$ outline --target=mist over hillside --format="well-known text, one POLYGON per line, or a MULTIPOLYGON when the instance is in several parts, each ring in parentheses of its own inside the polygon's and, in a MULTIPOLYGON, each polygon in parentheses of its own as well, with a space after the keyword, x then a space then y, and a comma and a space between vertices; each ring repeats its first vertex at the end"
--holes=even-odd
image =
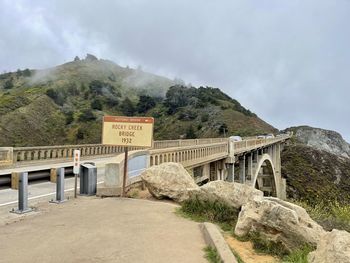
POLYGON ((26 146, 64 144, 101 143, 102 115, 153 116, 155 120, 155 139, 170 139, 212 137, 227 136, 233 134, 245 136, 274 132, 275 128, 268 124, 217 88, 203 87, 196 88, 185 84, 180 80, 172 80, 136 69, 120 66, 109 60, 99 59, 89 53, 84 60, 77 57, 72 61, 55 67, 39 70, 26 69, 0 75, 0 144, 6 146, 26 146))

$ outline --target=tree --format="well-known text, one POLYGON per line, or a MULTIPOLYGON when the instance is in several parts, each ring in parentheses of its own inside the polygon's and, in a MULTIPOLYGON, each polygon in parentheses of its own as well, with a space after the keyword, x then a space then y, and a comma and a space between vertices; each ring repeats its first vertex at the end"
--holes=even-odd
POLYGON ((186 139, 193 139, 197 138, 195 131, 192 125, 190 125, 186 132, 186 139))
POLYGON ((6 81, 4 84, 4 89, 9 89, 13 88, 14 84, 13 86, 13 79, 11 78, 7 80, 6 81))
POLYGON ((80 58, 77 56, 75 56, 74 61, 80 61, 80 58))
POLYGON ((76 137, 79 141, 80 140, 84 139, 85 135, 84 137, 84 130, 81 128, 79 128, 77 132, 76 137))
POLYGON ((86 58, 84 58, 88 61, 93 61, 98 60, 97 57, 91 54, 87 53, 86 58))
POLYGON ((67 112, 65 113, 66 121, 66 125, 71 124, 74 120, 74 115, 72 111, 67 112))
POLYGON ((57 105, 61 105, 62 106, 64 104, 65 100, 64 96, 62 94, 51 88, 50 88, 46 90, 46 95, 52 99, 57 105))
POLYGON ((106 98, 105 99, 105 104, 110 107, 114 107, 118 105, 119 103, 118 99, 113 97, 108 97, 106 98))
POLYGON ((97 95, 102 95, 102 88, 103 88, 105 84, 102 82, 98 80, 94 80, 90 82, 89 87, 91 93, 96 96, 97 95))
POLYGON ((137 111, 140 113, 145 113, 152 108, 155 107, 156 103, 154 99, 154 98, 151 97, 147 95, 141 95, 139 101, 137 105, 137 111))
POLYGON ((94 99, 91 103, 91 108, 94 109, 98 110, 102 110, 102 104, 100 100, 98 99, 94 99))
POLYGON ((224 134, 222 135, 226 136, 228 132, 228 128, 226 124, 227 123, 223 123, 219 128, 219 134, 224 134))
POLYGON ((195 88, 188 88, 184 86, 176 85, 171 87, 170 87, 166 94, 166 98, 164 103, 168 108, 168 113, 171 114, 175 113, 178 109, 178 108, 183 107, 189 104, 190 104, 190 100, 193 95, 194 91, 195 93, 195 88))
POLYGON ((129 98, 125 98, 122 102, 120 106, 121 110, 122 111, 124 115, 129 116, 133 116, 135 112, 135 108, 132 102, 129 98))
POLYGON ((79 117, 79 121, 83 121, 82 122, 95 120, 96 118, 93 113, 91 109, 87 109, 83 110, 79 117))
POLYGON ((26 69, 23 71, 22 70, 22 75, 26 77, 30 77, 31 76, 31 72, 28 68, 26 69))

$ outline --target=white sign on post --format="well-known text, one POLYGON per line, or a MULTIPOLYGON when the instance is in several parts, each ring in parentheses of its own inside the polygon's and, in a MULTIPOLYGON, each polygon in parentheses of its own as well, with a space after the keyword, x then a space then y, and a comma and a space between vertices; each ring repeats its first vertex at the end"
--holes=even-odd
POLYGON ((80 150, 74 150, 74 158, 73 173, 75 174, 79 174, 80 170, 80 150))

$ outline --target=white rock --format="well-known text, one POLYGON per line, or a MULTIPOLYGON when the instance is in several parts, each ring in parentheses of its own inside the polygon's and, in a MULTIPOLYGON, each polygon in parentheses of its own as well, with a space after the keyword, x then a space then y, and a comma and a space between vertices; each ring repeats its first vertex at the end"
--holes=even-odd
POLYGON ((328 232, 324 235, 322 239, 320 239, 316 250, 312 252, 308 255, 308 262, 313 263, 350 263, 350 233, 334 229, 332 232, 328 232))
POLYGON ((170 163, 163 163, 159 165, 150 167, 141 173, 141 177, 149 191, 153 196, 159 199, 165 198, 169 198, 174 200, 178 202, 182 202, 188 198, 188 188, 199 188, 195 183, 191 176, 184 168, 181 164, 169 162, 170 163))
POLYGON ((192 198, 196 197, 200 200, 213 200, 211 201, 217 200, 222 201, 234 207, 239 209, 243 205, 252 200, 259 199, 263 198, 263 192, 254 188, 250 186, 238 183, 233 183, 219 180, 217 181, 213 181, 206 184, 198 188, 189 190, 189 196, 192 198))
POLYGON ((235 229, 235 234, 239 236, 244 236, 252 232, 257 232, 261 234, 261 236, 271 241, 282 244, 287 251, 291 251, 299 247, 304 244, 308 244, 315 246, 324 234, 325 232, 322 227, 312 220, 305 210, 301 207, 291 203, 276 198, 266 197, 259 200, 255 200, 242 206, 235 229))

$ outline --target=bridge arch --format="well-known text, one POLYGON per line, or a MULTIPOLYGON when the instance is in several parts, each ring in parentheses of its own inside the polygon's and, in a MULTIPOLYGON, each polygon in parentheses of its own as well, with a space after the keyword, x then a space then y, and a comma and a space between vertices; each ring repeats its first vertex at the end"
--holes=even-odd
POLYGON ((277 177, 273 161, 270 155, 266 153, 264 154, 258 158, 258 161, 255 167, 252 179, 252 186, 264 192, 264 195, 268 195, 277 197, 280 195, 279 190, 278 183, 279 181, 277 177), (267 191, 268 188, 271 188, 271 190, 267 191))

